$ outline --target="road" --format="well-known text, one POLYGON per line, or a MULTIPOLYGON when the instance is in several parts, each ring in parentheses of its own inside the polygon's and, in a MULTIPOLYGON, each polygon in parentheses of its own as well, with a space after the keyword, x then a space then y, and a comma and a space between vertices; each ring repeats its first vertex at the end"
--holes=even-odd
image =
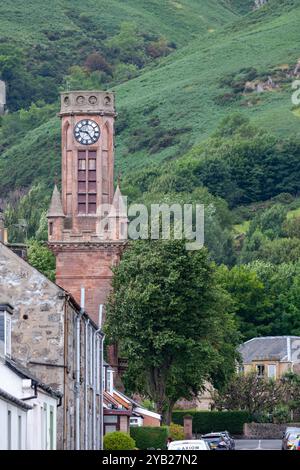
POLYGON ((237 440, 235 441, 236 445, 236 450, 281 450, 281 440, 237 440))

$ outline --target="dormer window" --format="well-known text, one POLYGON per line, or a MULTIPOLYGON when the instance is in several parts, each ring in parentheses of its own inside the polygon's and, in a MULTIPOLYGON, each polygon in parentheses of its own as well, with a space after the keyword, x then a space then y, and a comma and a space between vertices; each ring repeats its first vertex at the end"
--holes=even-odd
POLYGON ((9 356, 10 358, 11 352, 11 318, 13 307, 9 304, 0 304, 0 356, 9 356))

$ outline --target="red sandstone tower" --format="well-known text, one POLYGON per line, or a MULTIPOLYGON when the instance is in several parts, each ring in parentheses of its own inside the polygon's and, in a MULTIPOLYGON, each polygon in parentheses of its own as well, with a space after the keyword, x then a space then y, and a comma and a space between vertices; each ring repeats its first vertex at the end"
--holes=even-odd
MULTIPOLYGON (((61 94, 62 166, 62 195, 55 186, 48 214, 48 243, 56 258, 56 283, 69 292, 80 302, 81 287, 85 287, 85 307, 90 316, 98 323, 99 304, 105 304, 111 288, 112 272, 111 268, 118 263, 127 238, 127 217, 123 198, 118 187, 114 194, 114 122, 116 115, 114 103, 114 94, 96 91, 70 91, 61 94)), ((117 350, 110 350, 110 362, 113 367, 118 367, 117 350)))

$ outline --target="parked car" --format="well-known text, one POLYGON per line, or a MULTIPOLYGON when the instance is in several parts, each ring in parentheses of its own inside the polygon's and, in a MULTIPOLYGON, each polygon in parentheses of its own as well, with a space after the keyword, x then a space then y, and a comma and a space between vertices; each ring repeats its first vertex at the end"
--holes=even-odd
POLYGON ((300 451, 300 435, 299 433, 294 443, 294 445, 292 449, 292 450, 296 450, 300 451))
POLYGON ((168 446, 168 450, 174 450, 201 451, 205 451, 210 450, 210 448, 208 444, 202 439, 198 440, 186 440, 174 441, 170 442, 168 446))
POLYGON ((235 450, 235 441, 233 437, 232 437, 228 431, 224 431, 220 433, 224 436, 225 441, 228 442, 230 450, 235 450))
POLYGON ((203 435, 202 438, 203 439, 207 442, 210 447, 211 450, 230 450, 230 443, 228 439, 223 433, 219 432, 217 433, 212 433, 203 435))
POLYGON ((300 428, 287 428, 287 429, 284 434, 282 441, 282 450, 292 450, 295 446, 296 443, 298 447, 298 445, 300 437, 300 428))

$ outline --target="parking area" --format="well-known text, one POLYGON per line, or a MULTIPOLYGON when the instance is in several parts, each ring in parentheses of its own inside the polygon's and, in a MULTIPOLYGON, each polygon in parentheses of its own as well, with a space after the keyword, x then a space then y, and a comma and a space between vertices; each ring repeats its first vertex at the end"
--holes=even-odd
POLYGON ((282 441, 280 440, 246 440, 240 439, 242 440, 236 440, 235 442, 236 446, 236 450, 281 450, 282 441))

